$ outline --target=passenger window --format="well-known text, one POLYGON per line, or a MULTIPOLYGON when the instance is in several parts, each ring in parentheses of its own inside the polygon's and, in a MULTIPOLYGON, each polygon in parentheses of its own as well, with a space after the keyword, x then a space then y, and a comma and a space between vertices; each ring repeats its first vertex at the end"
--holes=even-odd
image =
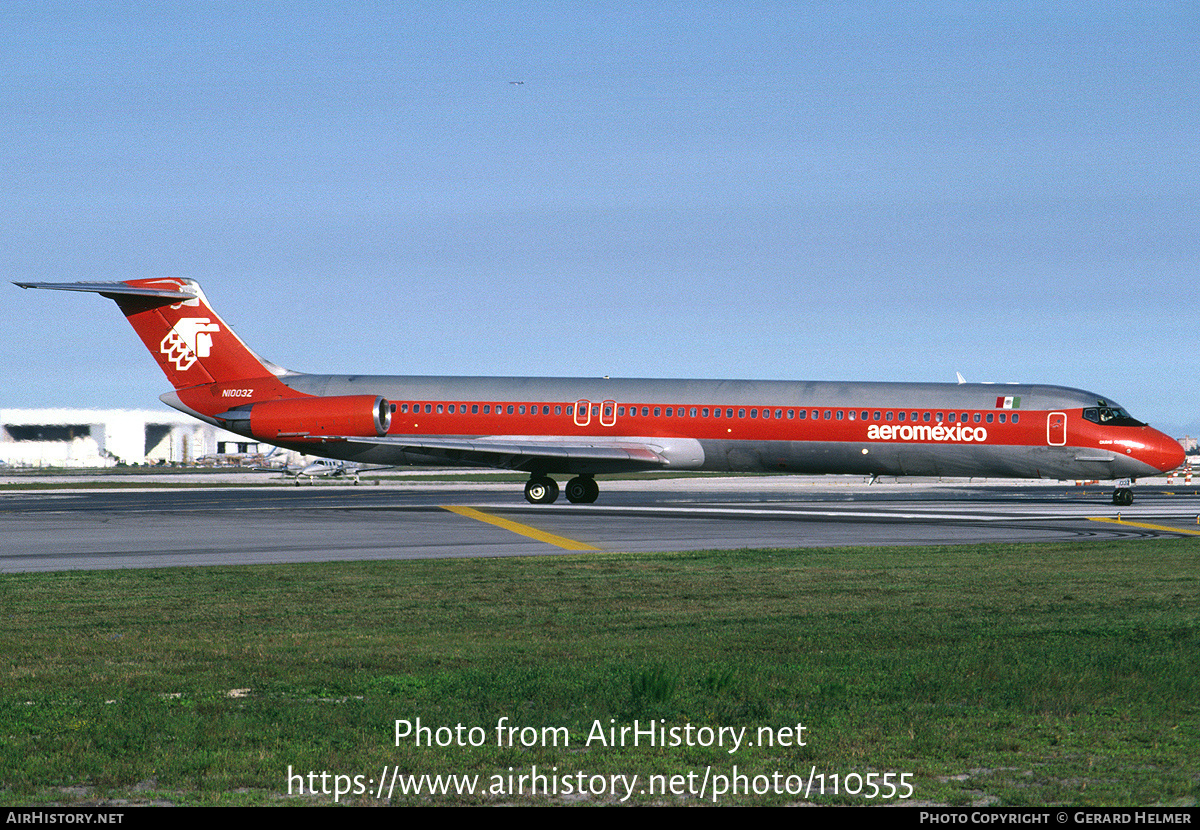
POLYGON ((703 415, 700 416, 705 418, 709 417, 709 409, 707 408, 702 408, 701 410, 702 414, 703 415))
POLYGON ((993 423, 994 417, 992 413, 988 413, 986 417, 986 422, 990 424, 991 423, 993 423))
MULTIPOLYGON (((562 415, 562 405, 556 405, 554 408, 554 415, 562 415)), ((621 409, 622 415, 624 412, 624 406, 621 409)))
POLYGON ((794 419, 795 417, 795 410, 793 410, 789 409, 788 411, 787 409, 787 418, 790 419, 794 419))
POLYGON ((885 414, 885 420, 890 423, 893 419, 893 412, 888 410, 885 414))
POLYGON ((931 419, 931 413, 929 412, 924 412, 923 415, 923 421, 928 423, 931 419))
POLYGON ((744 409, 739 409, 738 412, 738 417, 741 418, 745 418, 746 416, 746 410, 744 409))
POLYGON ((514 405, 509 404, 508 406, 507 404, 507 414, 511 414, 510 415, 514 413, 514 405))
POLYGON ((881 419, 881 412, 876 410, 873 414, 873 420, 876 421, 880 421, 881 419))
POLYGON ((844 412, 840 410, 839 409, 836 413, 836 419, 840 421, 844 419, 844 412))
MULTIPOLYGON (((848 415, 848 419, 852 421, 856 420, 856 413, 853 411, 849 411, 848 415)), ((840 412, 839 415, 840 417, 840 412)))
POLYGON ((1012 416, 1011 420, 1014 424, 1018 423, 1019 419, 1019 414, 1017 413, 1013 413, 1012 416))
POLYGON ((525 405, 519 405, 517 410, 517 414, 519 414, 523 415, 526 413, 526 409, 525 405))
POLYGON ((981 422, 981 413, 976 412, 973 416, 973 420, 976 424, 981 422))
POLYGON ((660 417, 661 415, 661 408, 659 407, 655 407, 653 411, 654 418, 655 417, 660 417))
POLYGON ((806 420, 808 414, 807 410, 798 410, 798 416, 800 420, 806 420))
POLYGON ((782 416, 782 411, 780 410, 775 410, 775 414, 774 417, 779 420, 782 416))
MULTIPOLYGON (((690 411, 690 416, 693 417, 697 417, 698 410, 696 407, 692 407, 690 411)), ((705 411, 705 414, 707 414, 707 411, 705 411)))
POLYGON ((750 412, 750 417, 756 419, 758 418, 758 410, 756 409, 751 409, 750 412))
POLYGON ((830 410, 825 410, 824 412, 823 419, 828 420, 832 418, 832 411, 830 410))
POLYGON ((1007 422, 1007 418, 1006 414, 1002 413, 999 416, 999 422, 1001 423, 1005 423, 1007 422))

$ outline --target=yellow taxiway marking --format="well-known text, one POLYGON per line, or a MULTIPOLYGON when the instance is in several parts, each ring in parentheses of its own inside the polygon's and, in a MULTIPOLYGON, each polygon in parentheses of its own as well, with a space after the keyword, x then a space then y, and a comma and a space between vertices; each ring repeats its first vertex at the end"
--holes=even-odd
POLYGON ((1200 527, 1196 530, 1192 530, 1175 527, 1144 523, 1130 521, 1107 517, 1088 517, 1092 521, 1105 522, 1143 528, 1182 534, 1189 535, 1200 535, 1200 527))
POLYGON ((497 526, 518 534, 568 550, 585 550, 596 551, 600 549, 584 543, 536 529, 530 526, 488 514, 472 508, 460 506, 441 506, 446 510, 462 516, 497 526))

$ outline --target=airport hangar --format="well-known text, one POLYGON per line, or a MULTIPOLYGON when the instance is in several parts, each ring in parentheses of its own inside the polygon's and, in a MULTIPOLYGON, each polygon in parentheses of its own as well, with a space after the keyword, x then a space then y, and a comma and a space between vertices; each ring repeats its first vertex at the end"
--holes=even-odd
POLYGON ((65 409, 0 409, 0 463, 10 467, 112 467, 121 464, 194 464, 202 459, 220 455, 237 456, 269 451, 270 445, 261 445, 174 411, 65 409))

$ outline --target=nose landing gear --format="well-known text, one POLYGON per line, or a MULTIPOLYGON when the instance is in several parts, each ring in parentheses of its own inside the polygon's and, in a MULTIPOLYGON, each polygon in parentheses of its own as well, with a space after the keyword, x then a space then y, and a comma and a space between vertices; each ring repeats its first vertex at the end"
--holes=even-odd
POLYGON ((1113 493, 1112 502, 1115 506, 1128 506, 1133 504, 1134 496, 1131 479, 1124 479, 1118 482, 1113 493))

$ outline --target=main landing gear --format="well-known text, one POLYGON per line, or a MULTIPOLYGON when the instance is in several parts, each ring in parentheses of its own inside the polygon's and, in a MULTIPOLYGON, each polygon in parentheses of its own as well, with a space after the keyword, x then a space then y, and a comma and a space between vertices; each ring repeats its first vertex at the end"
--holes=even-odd
MULTIPOLYGON (((547 476, 540 476, 534 475, 525 486, 525 498, 532 504, 551 504, 559 497, 559 487, 555 481, 547 476)), ((599 495, 599 488, 592 475, 582 475, 571 479, 566 485, 565 492, 568 501, 575 503, 594 503, 599 495)))
POLYGON ((548 477, 535 477, 529 480, 525 486, 525 497, 530 503, 539 504, 547 504, 552 503, 558 498, 559 488, 556 482, 548 477))

